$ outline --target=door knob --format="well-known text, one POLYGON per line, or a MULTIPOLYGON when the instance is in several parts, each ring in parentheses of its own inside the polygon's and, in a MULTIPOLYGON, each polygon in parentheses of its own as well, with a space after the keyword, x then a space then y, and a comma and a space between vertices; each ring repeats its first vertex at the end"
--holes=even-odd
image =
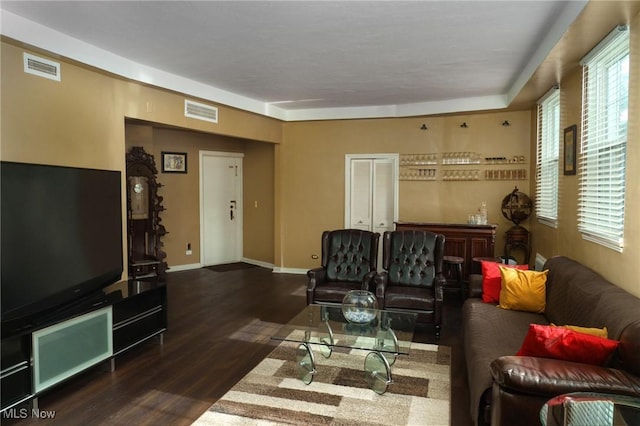
POLYGON ((234 210, 236 206, 236 202, 235 200, 231 200, 230 203, 230 220, 234 221, 234 210))

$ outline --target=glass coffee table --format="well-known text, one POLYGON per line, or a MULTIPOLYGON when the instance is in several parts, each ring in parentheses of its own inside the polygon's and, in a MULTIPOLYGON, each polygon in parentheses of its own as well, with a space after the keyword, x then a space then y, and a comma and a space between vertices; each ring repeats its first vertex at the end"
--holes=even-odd
POLYGON ((592 425, 607 426, 640 425, 640 398, 622 395, 590 392, 578 392, 557 396, 547 401, 540 411, 540 421, 543 426, 569 426, 592 425))
POLYGON ((376 310, 374 319, 366 324, 350 324, 343 316, 341 306, 307 305, 304 310, 282 327, 271 339, 299 343, 296 353, 298 368, 298 377, 306 384, 310 384, 316 372, 316 362, 313 348, 323 356, 328 359, 336 347, 369 351, 364 362, 364 376, 371 389, 382 395, 392 382, 391 367, 395 362, 398 355, 408 355, 418 314, 376 310))

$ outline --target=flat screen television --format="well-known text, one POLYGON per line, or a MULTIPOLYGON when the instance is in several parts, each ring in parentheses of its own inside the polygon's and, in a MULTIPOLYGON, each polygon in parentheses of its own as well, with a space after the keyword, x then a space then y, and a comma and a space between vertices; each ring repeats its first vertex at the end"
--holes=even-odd
POLYGON ((121 180, 121 172, 113 171, 9 162, 1 161, 0 166, 0 227, 1 315, 2 322, 21 320, 60 309, 120 279, 123 271, 121 180))

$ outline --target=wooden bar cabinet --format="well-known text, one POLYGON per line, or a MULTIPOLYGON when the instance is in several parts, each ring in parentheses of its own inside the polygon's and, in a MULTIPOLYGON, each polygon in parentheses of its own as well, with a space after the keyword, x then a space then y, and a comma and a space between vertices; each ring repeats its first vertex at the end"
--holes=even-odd
POLYGON ((465 260, 462 266, 463 277, 467 278, 470 273, 480 273, 480 266, 479 262, 474 262, 472 258, 491 257, 495 257, 495 240, 497 225, 495 224, 480 225, 466 224, 444 223, 402 222, 396 222, 396 230, 425 230, 445 235, 445 245, 444 256, 461 256, 465 260))

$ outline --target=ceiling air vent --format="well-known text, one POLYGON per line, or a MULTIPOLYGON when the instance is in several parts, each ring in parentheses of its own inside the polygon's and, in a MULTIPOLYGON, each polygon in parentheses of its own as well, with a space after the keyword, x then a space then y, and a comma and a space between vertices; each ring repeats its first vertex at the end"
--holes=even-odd
POLYGON ((207 121, 214 123, 218 123, 218 108, 207 105, 193 101, 185 100, 185 105, 184 116, 192 118, 207 121))
POLYGON ((54 80, 59 81, 61 80, 60 69, 60 63, 55 62, 42 58, 26 53, 23 54, 24 60, 24 71, 27 73, 54 80))

